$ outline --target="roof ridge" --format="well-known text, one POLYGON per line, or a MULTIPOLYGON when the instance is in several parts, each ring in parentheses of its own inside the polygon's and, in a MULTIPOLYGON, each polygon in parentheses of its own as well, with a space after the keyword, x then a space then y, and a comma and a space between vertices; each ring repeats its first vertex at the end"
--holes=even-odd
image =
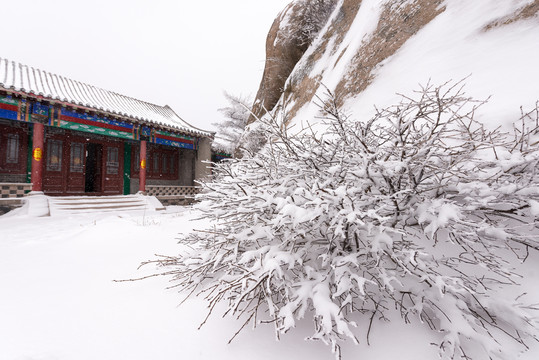
MULTIPOLYGON (((106 92, 125 97, 150 104, 161 107, 165 106, 152 103, 138 98, 133 96, 122 94, 116 91, 106 89, 102 87, 90 84, 86 82, 61 75, 54 72, 49 71, 37 67, 33 67, 36 71, 41 72, 47 73, 51 75, 57 76, 61 78, 66 81, 77 82, 80 84, 83 84, 87 86, 91 86, 95 88, 106 92)), ((2 58, 7 61, 5 62, 10 62, 19 66, 22 72, 22 67, 26 67, 31 68, 32 66, 14 60, 10 60, 6 58, 2 58)), ((74 92, 70 89, 67 89, 71 92, 74 92)))

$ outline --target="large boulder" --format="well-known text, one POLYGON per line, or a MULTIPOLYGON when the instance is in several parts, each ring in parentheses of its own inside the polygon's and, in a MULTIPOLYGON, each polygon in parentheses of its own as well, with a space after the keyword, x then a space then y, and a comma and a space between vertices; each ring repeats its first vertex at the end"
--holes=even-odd
POLYGON ((285 9, 281 11, 273 23, 268 34, 266 42, 266 57, 264 73, 253 106, 251 116, 248 123, 252 122, 274 108, 283 93, 285 84, 297 63, 302 57, 316 35, 327 21, 336 3, 336 0, 296 0, 287 5, 285 9))

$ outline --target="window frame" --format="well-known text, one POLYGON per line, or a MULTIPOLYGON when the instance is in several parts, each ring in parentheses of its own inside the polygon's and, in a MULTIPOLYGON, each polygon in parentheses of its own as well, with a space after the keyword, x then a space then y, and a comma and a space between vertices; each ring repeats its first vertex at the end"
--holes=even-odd
POLYGON ((64 143, 62 140, 56 139, 50 138, 52 139, 47 139, 46 160, 46 170, 52 172, 62 172, 63 151, 63 147, 64 143), (58 150, 58 154, 56 163, 52 165, 51 161, 53 157, 56 150, 58 150))
POLYGON ((5 152, 6 150, 5 163, 7 165, 17 164, 19 163, 20 155, 20 145, 21 143, 19 134, 15 133, 10 133, 6 134, 6 147, 5 152), (11 151, 14 150, 14 157, 10 159, 10 151, 11 151), (15 140, 15 144, 13 146, 13 140, 15 140))
MULTIPOLYGON (((179 158, 179 148, 168 147, 152 144, 148 144, 146 158, 146 178, 149 179, 174 180, 179 180, 178 164, 179 158), (167 160, 167 167, 163 166, 163 161, 167 160)), ((140 170, 140 145, 136 145, 132 147, 131 178, 138 178, 140 170)))
POLYGON ((15 174, 19 175, 28 174, 28 151, 28 138, 29 130, 27 124, 16 124, 12 125, 8 124, 0 123, 0 174, 15 174), (18 136, 18 140, 17 149, 18 157, 16 162, 7 162, 7 156, 8 136, 13 135, 18 136))
POLYGON ((70 162, 69 171, 72 173, 84 173, 84 162, 85 148, 84 143, 78 142, 72 142, 70 145, 70 162), (74 154, 75 149, 77 149, 77 147, 80 151, 80 156, 79 158, 80 162, 79 164, 75 164, 74 159, 75 159, 74 154))
POLYGON ((107 152, 106 157, 107 155, 106 164, 106 174, 109 175, 119 175, 120 164, 119 159, 119 148, 115 146, 107 146, 107 152))

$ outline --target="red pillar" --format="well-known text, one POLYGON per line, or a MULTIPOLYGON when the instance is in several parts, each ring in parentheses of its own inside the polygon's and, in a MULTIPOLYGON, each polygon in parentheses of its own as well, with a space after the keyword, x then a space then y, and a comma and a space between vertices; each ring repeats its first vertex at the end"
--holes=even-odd
POLYGON ((40 192, 43 191, 43 174, 44 134, 44 125, 40 123, 33 123, 33 135, 32 160, 31 173, 32 191, 40 192))
POLYGON ((145 140, 141 140, 140 147, 140 162, 139 183, 139 192, 145 192, 146 180, 146 165, 147 147, 147 143, 145 140))

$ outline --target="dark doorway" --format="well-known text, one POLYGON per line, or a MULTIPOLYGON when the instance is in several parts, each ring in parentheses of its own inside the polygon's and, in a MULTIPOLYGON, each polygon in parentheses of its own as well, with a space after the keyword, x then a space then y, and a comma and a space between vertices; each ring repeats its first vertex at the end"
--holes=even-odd
POLYGON ((86 148, 86 160, 85 183, 85 192, 90 193, 97 193, 101 192, 101 188, 102 160, 103 146, 101 144, 91 143, 87 143, 86 148))

